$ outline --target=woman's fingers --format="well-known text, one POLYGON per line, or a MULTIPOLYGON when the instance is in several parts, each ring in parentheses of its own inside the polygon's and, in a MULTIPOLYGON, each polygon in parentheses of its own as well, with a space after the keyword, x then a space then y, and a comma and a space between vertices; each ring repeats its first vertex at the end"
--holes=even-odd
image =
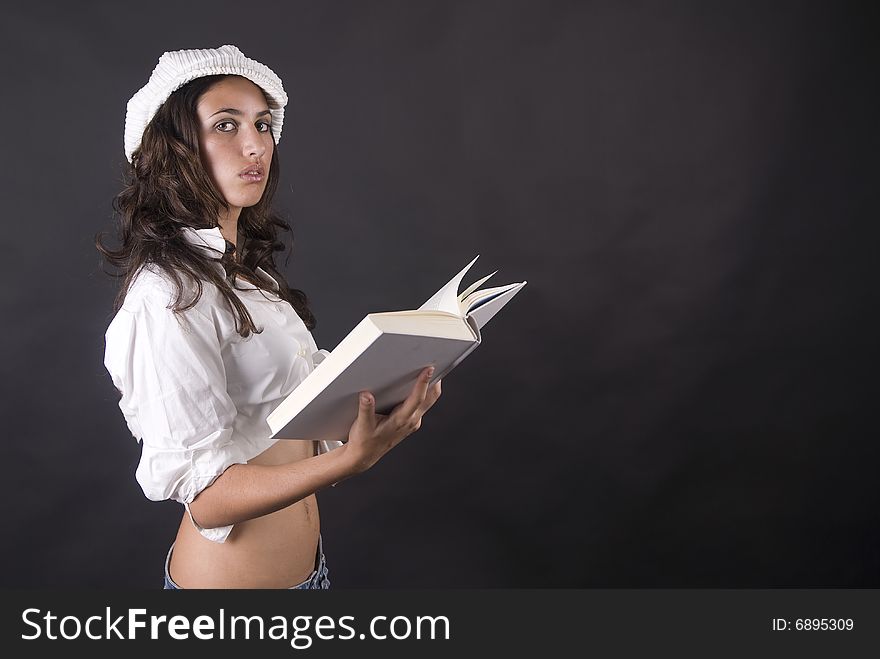
POLYGON ((426 398, 421 408, 421 414, 423 414, 429 410, 436 402, 439 398, 441 394, 441 380, 439 380, 430 386, 427 392, 426 398))
POLYGON ((391 415, 400 426, 407 424, 414 415, 421 409, 426 398, 429 386, 428 384, 433 374, 434 366, 426 368, 422 371, 407 399, 402 403, 398 407, 391 415))
POLYGON ((375 409, 375 399, 369 394, 366 400, 360 399, 358 416, 353 424, 349 436, 349 446, 353 446, 355 461, 366 470, 407 436, 420 429, 423 414, 439 399, 441 388, 440 381, 428 386, 433 373, 433 368, 423 370, 407 399, 395 407, 388 416, 377 413, 375 409))
POLYGON ((412 418, 416 425, 416 429, 420 429, 420 423, 423 416, 436 402, 439 398, 441 394, 441 389, 440 382, 439 380, 428 388, 425 399, 412 418))

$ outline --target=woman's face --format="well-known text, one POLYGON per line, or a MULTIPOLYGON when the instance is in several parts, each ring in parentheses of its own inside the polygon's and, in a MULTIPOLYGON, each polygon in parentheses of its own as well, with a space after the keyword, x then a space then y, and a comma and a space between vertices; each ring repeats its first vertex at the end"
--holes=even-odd
POLYGON ((260 199, 265 189, 274 148, 274 141, 271 131, 271 116, 266 99, 261 89, 249 80, 238 76, 230 76, 215 84, 202 94, 197 104, 201 158, 206 170, 234 213, 238 213, 242 207, 254 206, 260 199), (244 173, 257 167, 261 173, 256 176, 244 173))

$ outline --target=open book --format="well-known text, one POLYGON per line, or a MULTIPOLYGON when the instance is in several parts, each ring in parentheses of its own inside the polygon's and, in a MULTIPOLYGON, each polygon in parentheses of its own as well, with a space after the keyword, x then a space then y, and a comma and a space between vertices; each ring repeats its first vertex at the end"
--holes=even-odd
POLYGON ((420 372, 429 365, 436 366, 431 384, 448 374, 481 343, 481 329, 525 285, 526 281, 488 289, 478 290, 496 271, 473 284, 459 295, 457 291, 464 275, 477 259, 479 255, 417 310, 368 314, 266 418, 274 437, 290 439, 345 440, 358 414, 358 393, 364 389, 373 393, 377 413, 387 414, 408 396, 420 372))

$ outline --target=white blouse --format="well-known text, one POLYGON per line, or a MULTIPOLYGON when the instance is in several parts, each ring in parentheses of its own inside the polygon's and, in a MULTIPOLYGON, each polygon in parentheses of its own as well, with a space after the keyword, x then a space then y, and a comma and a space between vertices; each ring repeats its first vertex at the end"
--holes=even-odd
MULTIPOLYGON (((203 294, 195 306, 179 315, 167 308, 173 301, 174 285, 157 267, 147 264, 140 270, 106 332, 104 364, 121 396, 119 406, 133 436, 143 444, 136 478, 147 498, 156 501, 171 499, 183 504, 199 533, 211 540, 224 543, 234 525, 207 529, 195 523, 188 504, 231 465, 245 463, 275 444, 266 418, 329 352, 318 349, 310 332, 292 306, 277 295, 278 283, 261 267, 257 272, 274 284, 272 294, 239 279, 235 284, 248 290, 234 290, 262 332, 244 339, 235 329, 235 318, 216 286, 202 281, 203 294)), ((220 261, 227 244, 218 227, 210 229, 184 229, 185 238, 216 263, 224 278, 226 273, 220 261)), ((342 446, 342 442, 319 441, 319 454, 342 446)))

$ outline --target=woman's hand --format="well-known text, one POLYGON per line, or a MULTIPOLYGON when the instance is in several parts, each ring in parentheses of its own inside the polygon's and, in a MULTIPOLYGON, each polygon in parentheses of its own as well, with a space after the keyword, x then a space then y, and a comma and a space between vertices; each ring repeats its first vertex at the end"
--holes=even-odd
POLYGON ((346 446, 346 453, 352 461, 353 468, 357 473, 368 470, 383 456, 406 437, 420 428, 422 416, 441 396, 441 380, 429 387, 428 383, 434 372, 434 367, 428 367, 422 371, 408 398, 395 407, 389 415, 376 414, 374 409, 375 399, 370 392, 360 392, 358 416, 351 428, 346 446))

